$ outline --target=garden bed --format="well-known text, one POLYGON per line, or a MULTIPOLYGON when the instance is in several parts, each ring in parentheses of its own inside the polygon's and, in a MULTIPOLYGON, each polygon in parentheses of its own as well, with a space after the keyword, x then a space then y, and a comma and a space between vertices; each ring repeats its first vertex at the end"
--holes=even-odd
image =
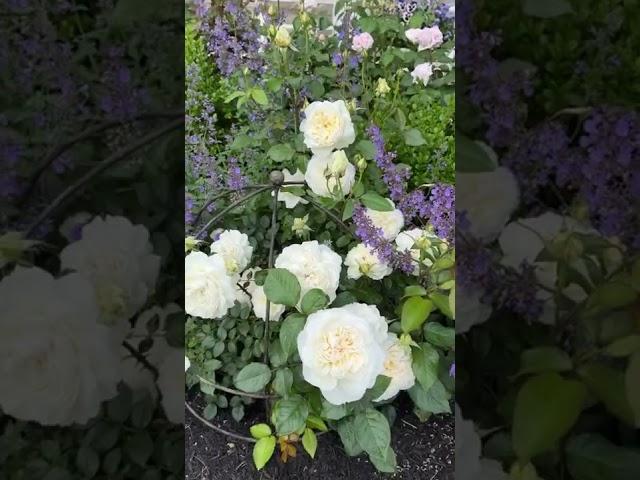
MULTIPOLYGON (((377 472, 364 455, 353 458, 346 455, 337 434, 332 432, 319 437, 316 458, 322 461, 315 461, 302 451, 285 465, 279 459, 269 463, 262 472, 257 472, 251 461, 252 444, 227 438, 223 435, 213 431, 187 412, 185 424, 185 480, 198 480, 299 479, 364 480, 389 478, 388 474, 377 472)), ((397 418, 392 428, 392 446, 397 454, 398 470, 391 478, 402 480, 422 478, 430 480, 448 480, 454 478, 454 418, 450 415, 433 415, 427 422, 421 423, 411 411, 411 401, 402 396, 397 405, 397 418)), ((238 432, 248 432, 249 426, 260 421, 263 414, 262 407, 257 404, 254 408, 249 409, 243 421, 239 423, 232 419, 229 411, 222 411, 213 423, 228 430, 238 432)), ((196 412, 205 407, 203 399, 197 396, 190 401, 196 412)))

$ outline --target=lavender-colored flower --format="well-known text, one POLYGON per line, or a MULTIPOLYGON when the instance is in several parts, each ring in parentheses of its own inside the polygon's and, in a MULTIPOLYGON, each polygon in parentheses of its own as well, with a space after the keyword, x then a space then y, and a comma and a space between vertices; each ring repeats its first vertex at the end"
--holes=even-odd
POLYGON ((238 160, 234 157, 230 157, 227 161, 228 165, 227 186, 232 190, 237 191, 241 190, 245 188, 248 182, 246 177, 242 175, 242 172, 238 164, 238 160))
POLYGON ((436 233, 439 237, 450 241, 454 241, 455 209, 455 187, 443 184, 438 184, 431 189, 427 214, 430 223, 434 228, 436 233))
POLYGON ((334 66, 339 67, 344 63, 343 57, 341 53, 339 52, 335 52, 331 55, 331 59, 334 66))

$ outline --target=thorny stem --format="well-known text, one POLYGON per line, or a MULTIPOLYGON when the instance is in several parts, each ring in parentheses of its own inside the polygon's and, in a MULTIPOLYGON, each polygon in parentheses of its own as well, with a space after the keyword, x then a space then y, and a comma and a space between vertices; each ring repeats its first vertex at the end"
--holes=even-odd
POLYGON ((201 382, 211 386, 218 390, 220 390, 234 395, 257 399, 262 399, 277 398, 276 396, 254 393, 249 393, 241 391, 220 385, 205 379, 203 377, 197 376, 201 382))
POLYGON ((232 432, 226 430, 213 424, 205 419, 197 413, 195 411, 189 404, 186 400, 185 402, 185 406, 193 416, 205 425, 218 432, 229 437, 239 440, 251 443, 255 443, 258 441, 253 438, 245 436, 232 432))
POLYGON ((27 237, 45 220, 66 200, 106 170, 126 158, 131 154, 159 138, 164 138, 166 134, 175 129, 184 123, 184 118, 179 118, 156 130, 146 135, 139 140, 130 144, 97 165, 66 189, 51 202, 31 224, 26 230, 25 236, 27 237))
POLYGON ((66 151, 78 143, 111 128, 119 127, 132 122, 148 119, 183 117, 184 112, 159 112, 157 113, 144 113, 128 120, 112 120, 101 123, 82 132, 54 148, 51 152, 46 155, 41 163, 32 175, 24 192, 20 200, 20 204, 23 204, 33 190, 37 182, 42 175, 56 159, 66 151))
POLYGON ((250 199, 271 188, 271 186, 267 186, 259 189, 246 195, 238 200, 234 202, 227 207, 216 214, 212 219, 207 222, 204 226, 195 236, 196 238, 200 238, 201 235, 207 231, 209 227, 215 223, 227 213, 250 199))

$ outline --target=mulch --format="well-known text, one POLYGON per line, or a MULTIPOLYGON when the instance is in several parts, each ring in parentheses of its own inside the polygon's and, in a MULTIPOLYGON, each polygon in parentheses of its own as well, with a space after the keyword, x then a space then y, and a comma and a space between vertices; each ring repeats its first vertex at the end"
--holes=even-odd
MULTIPOLYGON (((453 415, 435 415, 422 424, 411 411, 410 400, 401 396, 397 406, 397 418, 392 428, 392 445, 397 455, 398 471, 392 475, 378 473, 365 456, 347 457, 337 433, 330 433, 319 436, 315 460, 310 458, 300 447, 297 456, 284 464, 274 456, 263 470, 257 472, 252 461, 252 444, 228 438, 214 431, 186 412, 185 433, 185 480, 192 480, 348 480, 368 480, 383 479, 406 480, 454 480, 454 465, 455 443, 453 415)), ((227 410, 220 412, 212 422, 227 430, 248 435, 249 425, 265 421, 260 406, 248 409, 244 419, 239 423, 235 421, 227 410)), ((188 400, 197 412, 202 412, 205 403, 197 396, 188 400)))

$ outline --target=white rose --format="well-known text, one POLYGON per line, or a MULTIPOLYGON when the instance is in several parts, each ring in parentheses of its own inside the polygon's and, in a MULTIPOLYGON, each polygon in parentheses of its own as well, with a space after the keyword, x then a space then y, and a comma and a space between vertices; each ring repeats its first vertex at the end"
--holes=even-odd
MULTIPOLYGON (((278 201, 284 201, 286 208, 291 209, 295 208, 299 203, 303 204, 303 205, 308 203, 308 201, 299 196, 287 191, 286 186, 278 191, 278 201)), ((284 181, 287 182, 299 182, 303 183, 305 181, 305 177, 303 173, 298 169, 293 175, 287 169, 283 169, 284 181)))
POLYGON ((100 314, 92 285, 81 274, 73 273, 57 279, 43 269, 18 267, 0 282, 0 303, 2 307, 0 318, 0 386, 0 408, 7 414, 21 420, 34 421, 44 425, 60 425, 83 424, 99 413, 101 402, 115 396, 120 378, 115 367, 119 361, 118 345, 113 341, 108 328, 98 322, 100 314))
POLYGON ((185 259, 185 311, 190 315, 210 319, 214 319, 224 316, 233 305, 236 299, 236 285, 235 278, 227 275, 224 260, 220 255, 207 256, 204 252, 192 252, 185 259))
MULTIPOLYGON (((502 264, 517 269, 525 261, 534 266, 537 280, 542 285, 552 290, 556 290, 557 272, 557 261, 535 261, 541 251, 562 232, 595 233, 594 230, 579 225, 575 220, 548 212, 538 217, 521 219, 507 225, 500 236, 499 241, 503 254, 502 264)), ((542 289, 538 289, 537 298, 544 302, 544 309, 539 321, 546 324, 555 324, 555 318, 556 306, 553 293, 542 289)), ((575 284, 571 284, 564 289, 562 293, 575 302, 582 302, 588 296, 581 287, 575 284)), ((572 264, 576 269, 588 277, 588 272, 583 260, 572 264)))
POLYGON ((457 303, 457 313, 455 326, 457 334, 462 334, 467 332, 475 325, 484 323, 489 317, 492 311, 491 305, 486 304, 481 301, 482 292, 478 290, 470 290, 460 286, 460 294, 457 303))
POLYGON ((355 130, 346 105, 343 100, 333 102, 325 101, 310 103, 304 111, 305 118, 301 121, 300 130, 304 135, 304 141, 306 145, 315 154, 327 154, 334 150, 349 147, 355 140, 355 130))
POLYGON ((341 257, 327 246, 320 244, 316 241, 309 241, 299 244, 295 244, 285 247, 275 261, 275 267, 286 269, 297 277, 301 287, 301 298, 311 289, 318 288, 328 295, 331 302, 335 299, 339 281, 342 261, 341 257))
POLYGON ((430 79, 433 74, 433 65, 429 63, 424 63, 417 65, 411 73, 413 79, 413 83, 421 82, 425 87, 430 80, 430 79))
POLYGON ((360 244, 349 251, 345 259, 344 263, 348 268, 347 274, 350 279, 358 279, 363 275, 375 280, 379 280, 392 273, 392 268, 386 263, 380 260, 377 254, 364 244, 360 244))
POLYGON ((158 387, 162 395, 162 406, 166 416, 172 423, 179 424, 184 424, 185 418, 184 410, 185 382, 184 372, 182 372, 181 366, 180 357, 184 356, 184 349, 180 348, 171 348, 158 367, 158 387))
POLYGON ((383 345, 385 338, 379 333, 386 330, 386 322, 375 309, 367 305, 352 304, 344 307, 322 310, 309 315, 305 326, 297 338, 298 349, 303 366, 303 376, 306 381, 319 388, 323 396, 328 402, 337 405, 358 400, 364 395, 365 391, 374 385, 377 377, 382 371, 386 354, 383 345))
POLYGON ((346 159, 345 153, 341 150, 330 154, 317 154, 313 155, 307 166, 305 177, 306 182, 314 193, 322 197, 332 197, 336 191, 343 196, 349 193, 355 181, 356 170, 354 166, 347 161, 342 173, 332 173, 332 166, 337 162, 335 169, 342 166, 342 160, 346 159))
MULTIPOLYGON (((127 335, 127 342, 137 350, 142 342, 148 335, 148 328, 152 321, 157 321, 158 327, 153 337, 153 343, 151 347, 144 355, 149 363, 158 368, 160 363, 171 349, 166 339, 167 319, 173 314, 183 312, 177 304, 172 303, 165 306, 154 306, 146 310, 139 315, 134 326, 127 335)), ((125 347, 121 345, 121 361, 120 365, 123 381, 134 390, 146 390, 155 400, 157 393, 152 372, 134 357, 130 353, 125 347)))
POLYGON ((396 334, 388 333, 384 346, 386 351, 382 374, 391 378, 391 382, 383 394, 374 401, 383 401, 392 398, 401 390, 405 390, 414 386, 415 382, 415 376, 412 369, 412 356, 410 346, 401 344, 396 334))
POLYGON ((458 173, 456 178, 459 188, 456 189, 457 197, 457 207, 460 212, 465 212, 469 225, 469 231, 476 238, 486 244, 496 239, 519 204, 519 190, 517 182, 510 170, 504 167, 499 167, 492 171, 476 173, 458 173))
POLYGON ((246 268, 250 262, 253 251, 253 247, 249 244, 249 239, 247 235, 236 230, 226 230, 221 233, 216 241, 211 244, 211 253, 217 253, 223 258, 228 275, 237 274, 246 268))
POLYGON ((89 278, 94 287, 101 312, 101 321, 107 325, 114 326, 116 331, 124 335, 128 329, 128 321, 146 302, 148 297, 154 290, 160 268, 160 257, 153 254, 153 249, 147 228, 141 225, 134 225, 127 219, 123 217, 106 216, 105 218, 97 217, 83 227, 81 240, 67 246, 60 254, 61 268, 75 270, 89 278))
POLYGON ((191 364, 190 360, 185 355, 185 373, 190 368, 191 364))
POLYGON ((395 242, 400 252, 409 252, 412 258, 415 262, 414 266, 413 275, 418 276, 420 273, 420 265, 421 257, 423 265, 430 267, 433 263, 432 259, 428 258, 427 253, 435 258, 446 252, 448 248, 446 244, 436 235, 426 230, 417 228, 401 232, 396 238, 395 242))
POLYGON ((509 478, 498 461, 481 458, 481 444, 479 436, 472 421, 463 419, 460 409, 456 403, 455 412, 456 463, 455 474, 456 480, 506 480, 509 478))
MULTIPOLYGON (((394 240, 398 235, 404 225, 404 218, 401 211, 397 209, 385 212, 381 211, 378 211, 367 208, 365 212, 367 216, 371 221, 374 226, 382 230, 384 238, 388 240, 394 240)), ((395 205, 389 200, 389 201, 395 209, 395 205)))

